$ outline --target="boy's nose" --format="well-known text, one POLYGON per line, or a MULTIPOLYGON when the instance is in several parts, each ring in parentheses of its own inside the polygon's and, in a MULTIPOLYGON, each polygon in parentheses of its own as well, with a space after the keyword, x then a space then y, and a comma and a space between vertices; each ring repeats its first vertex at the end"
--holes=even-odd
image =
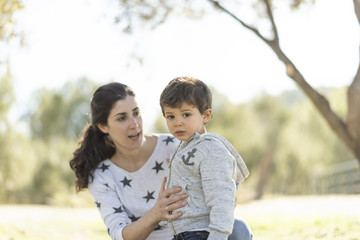
POLYGON ((180 120, 175 120, 175 126, 181 126, 182 125, 182 121, 180 120))

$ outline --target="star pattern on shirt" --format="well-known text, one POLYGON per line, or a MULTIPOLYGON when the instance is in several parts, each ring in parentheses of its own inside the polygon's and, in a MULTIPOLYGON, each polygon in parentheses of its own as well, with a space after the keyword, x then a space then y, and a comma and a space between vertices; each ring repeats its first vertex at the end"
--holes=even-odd
POLYGON ((173 139, 174 141, 174 137, 172 137, 168 136, 167 138, 162 141, 165 142, 166 142, 166 147, 170 142, 174 142, 173 139))
POLYGON ((130 221, 134 222, 136 221, 141 217, 136 217, 135 215, 132 215, 128 217, 132 220, 130 221))
POLYGON ((116 211, 113 213, 121 213, 125 211, 123 210, 122 206, 121 206, 117 208, 115 207, 112 208, 116 211))
POLYGON ((156 161, 155 162, 155 167, 151 168, 155 170, 156 170, 156 173, 157 175, 160 170, 164 170, 162 167, 163 162, 159 163, 156 161))
POLYGON ((147 193, 147 195, 142 198, 145 198, 146 199, 146 203, 147 202, 152 199, 156 199, 153 197, 153 195, 155 191, 152 191, 151 194, 148 190, 147 193))
POLYGON ((131 179, 127 179, 126 175, 123 180, 119 181, 123 183, 123 187, 127 186, 131 187, 130 182, 133 180, 131 179))
POLYGON ((103 173, 104 171, 109 169, 110 165, 106 165, 105 163, 101 163, 103 164, 97 169, 101 169, 102 171, 103 173))
MULTIPOLYGON (((155 193, 156 195, 156 190, 150 191, 153 189, 144 189, 144 186, 140 187, 136 184, 133 184, 137 182, 128 174, 122 174, 116 177, 116 183, 108 182, 106 180, 100 183, 102 191, 108 191, 112 188, 116 188, 114 185, 121 187, 122 186, 125 192, 135 190, 139 191, 141 195, 139 196, 135 202, 146 201, 141 203, 148 204, 154 203, 150 200, 156 200, 155 193), (147 194, 144 194, 146 190, 147 194), (139 199, 143 198, 144 200, 139 199), (131 182, 134 180, 135 182, 131 182)), ((107 228, 109 235, 115 230, 112 228, 122 227, 138 220, 142 217, 128 212, 127 211, 120 201, 118 203, 111 206, 109 210, 111 211, 114 217, 121 216, 118 214, 123 214, 127 213, 128 218, 122 222, 117 226, 112 226, 111 228, 107 228)), ((165 159, 154 158, 151 162, 147 167, 147 174, 153 174, 155 171, 157 175, 163 173, 167 167, 168 166, 165 159)), ((165 136, 161 137, 161 147, 168 150, 170 153, 172 150, 168 148, 178 142, 176 140, 173 136, 165 136)), ((102 172, 111 171, 110 167, 113 167, 106 160, 97 166, 97 169, 102 172)), ((95 203, 97 207, 101 212, 105 211, 105 205, 100 202, 101 201, 96 201, 95 203)), ((163 230, 164 227, 159 224, 153 229, 156 231, 163 230)))

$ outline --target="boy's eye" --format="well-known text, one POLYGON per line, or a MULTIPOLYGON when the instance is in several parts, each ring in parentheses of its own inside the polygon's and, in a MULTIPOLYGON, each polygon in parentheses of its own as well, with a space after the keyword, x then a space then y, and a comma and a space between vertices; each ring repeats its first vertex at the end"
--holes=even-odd
POLYGON ((165 117, 168 119, 173 119, 175 117, 173 115, 169 115, 165 117))
POLYGON ((189 113, 184 113, 183 115, 184 117, 188 117, 192 115, 189 113))

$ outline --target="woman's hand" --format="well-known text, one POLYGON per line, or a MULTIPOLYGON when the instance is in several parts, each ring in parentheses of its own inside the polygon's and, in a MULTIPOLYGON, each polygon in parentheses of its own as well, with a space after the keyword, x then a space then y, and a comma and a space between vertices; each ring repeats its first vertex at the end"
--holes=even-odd
POLYGON ((173 214, 171 214, 171 212, 185 206, 187 203, 186 199, 187 195, 185 194, 181 194, 173 195, 180 192, 181 191, 181 187, 170 188, 165 190, 166 179, 168 178, 164 177, 160 190, 157 201, 153 208, 152 209, 157 217, 158 221, 169 220, 173 220, 179 218, 182 214, 182 212, 177 212, 173 214))
POLYGON ((124 227, 122 234, 124 239, 128 240, 133 239, 139 240, 140 239, 145 239, 151 234, 161 221, 168 220, 173 220, 179 218, 182 214, 182 212, 171 214, 171 211, 176 210, 186 205, 187 203, 186 199, 188 195, 184 194, 172 195, 180 192, 182 188, 173 188, 165 190, 166 176, 163 180, 157 200, 154 206, 142 217, 136 221, 124 227))

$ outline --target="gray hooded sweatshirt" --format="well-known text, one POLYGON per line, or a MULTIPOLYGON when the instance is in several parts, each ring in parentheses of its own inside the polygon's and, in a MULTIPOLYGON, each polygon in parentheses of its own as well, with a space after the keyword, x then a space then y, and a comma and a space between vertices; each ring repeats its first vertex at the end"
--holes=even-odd
POLYGON ((233 146, 223 137, 219 135, 210 133, 202 134, 195 133, 193 137, 186 141, 181 142, 176 152, 172 156, 169 166, 170 170, 167 184, 167 188, 178 186, 182 187, 182 192, 188 195, 188 205, 176 211, 182 211, 183 215, 179 218, 173 221, 169 221, 170 228, 172 228, 175 235, 187 231, 207 230, 209 234, 208 240, 226 240, 228 236, 232 231, 234 216, 235 197, 236 185, 244 180, 250 174, 244 162, 233 146))

